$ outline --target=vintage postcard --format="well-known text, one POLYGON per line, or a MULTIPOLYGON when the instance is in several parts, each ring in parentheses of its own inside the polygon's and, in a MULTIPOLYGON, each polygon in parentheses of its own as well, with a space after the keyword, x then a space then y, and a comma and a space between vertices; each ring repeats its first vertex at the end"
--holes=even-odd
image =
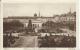
POLYGON ((14 50, 12 49, 19 50, 17 49, 24 50, 44 50, 42 49, 49 50, 76 50, 76 45, 77 47, 76 42, 76 0, 2 0, 1 7, 2 11, 1 16, 3 16, 3 43, 3 49, 6 50, 14 50))

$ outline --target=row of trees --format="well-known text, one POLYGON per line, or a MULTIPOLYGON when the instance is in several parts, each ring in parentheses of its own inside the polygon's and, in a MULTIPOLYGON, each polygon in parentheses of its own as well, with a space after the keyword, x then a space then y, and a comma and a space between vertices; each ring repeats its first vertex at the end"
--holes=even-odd
POLYGON ((54 32, 58 33, 63 31, 61 30, 60 29, 59 24, 52 21, 48 21, 42 24, 42 29, 38 31, 41 32, 49 32, 50 33, 51 32, 56 33, 54 32))
POLYGON ((12 20, 14 21, 7 22, 3 22, 3 30, 4 32, 8 31, 12 31, 19 30, 19 29, 24 27, 23 23, 22 23, 17 20, 12 20))
MULTIPOLYGON (((60 23, 56 23, 52 21, 48 21, 42 24, 42 29, 38 31, 41 32, 61 32, 63 31, 59 29, 62 27, 65 27, 70 29, 71 30, 75 30, 76 28, 76 22, 72 23, 65 23, 67 24, 60 23)), ((24 24, 17 20, 12 20, 14 21, 7 22, 3 22, 3 26, 4 32, 10 30, 19 30, 19 29, 24 27, 24 24)), ((32 27, 32 22, 33 21, 29 20, 28 27, 26 28, 28 32, 33 32, 35 28, 32 27)))
POLYGON ((5 33, 3 37, 3 47, 11 47, 11 44, 14 44, 16 40, 14 40, 19 38, 20 37, 16 37, 12 36, 12 32, 16 31, 17 33, 20 29, 21 31, 24 26, 22 22, 21 24, 21 22, 17 20, 12 20, 14 21, 5 22, 7 21, 3 22, 3 32, 5 33))
POLYGON ((66 22, 64 23, 60 22, 56 23, 52 21, 48 21, 42 24, 42 29, 38 31, 41 32, 51 32, 62 33, 63 31, 59 28, 64 28, 69 29, 75 31, 76 31, 76 22, 66 22))

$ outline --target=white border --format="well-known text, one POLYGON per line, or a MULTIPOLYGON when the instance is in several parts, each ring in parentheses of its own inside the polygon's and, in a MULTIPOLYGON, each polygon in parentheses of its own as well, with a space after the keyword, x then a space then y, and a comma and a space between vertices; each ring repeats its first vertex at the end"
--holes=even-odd
MULTIPOLYGON (((1 12, 0 25, 0 50, 79 50, 80 46, 80 42, 79 44, 80 40, 79 37, 80 39, 80 16, 79 18, 80 14, 79 15, 80 11, 79 12, 80 7, 79 4, 80 6, 80 0, 77 0, 76 5, 77 16, 76 17, 77 21, 76 19, 76 35, 77 45, 76 49, 70 48, 8 48, 4 49, 6 48, 3 49, 3 3, 5 2, 1 2, 0 5, 1 3, 1 12)), ((20 2, 19 1, 19 3, 20 3, 20 2)))

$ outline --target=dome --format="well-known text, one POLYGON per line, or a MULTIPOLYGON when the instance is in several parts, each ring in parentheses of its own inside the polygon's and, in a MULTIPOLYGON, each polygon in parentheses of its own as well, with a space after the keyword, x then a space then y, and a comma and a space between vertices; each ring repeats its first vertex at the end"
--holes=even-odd
POLYGON ((35 16, 37 16, 36 12, 34 15, 35 16))

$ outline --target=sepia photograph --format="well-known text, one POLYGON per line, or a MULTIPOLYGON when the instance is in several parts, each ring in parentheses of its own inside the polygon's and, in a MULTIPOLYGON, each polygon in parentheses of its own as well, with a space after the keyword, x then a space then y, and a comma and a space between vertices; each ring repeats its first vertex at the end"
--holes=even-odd
POLYGON ((75 48, 76 46, 76 2, 72 2, 72 0, 70 2, 66 2, 65 0, 65 2, 57 1, 53 0, 53 2, 51 2, 48 0, 44 2, 41 2, 37 3, 39 2, 34 3, 30 2, 32 3, 3 3, 3 47, 6 48, 28 48, 28 47, 30 48, 34 47, 43 48, 54 48, 58 47, 61 48, 75 48))

